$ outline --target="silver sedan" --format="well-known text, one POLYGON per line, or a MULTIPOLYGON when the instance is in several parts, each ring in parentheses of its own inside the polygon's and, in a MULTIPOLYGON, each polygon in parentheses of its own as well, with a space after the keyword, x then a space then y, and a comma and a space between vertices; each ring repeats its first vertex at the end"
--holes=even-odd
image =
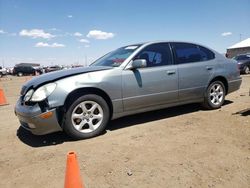
POLYGON ((40 135, 58 131, 64 131, 69 135, 75 139, 81 139, 93 137, 102 133, 109 121, 124 116, 179 105, 190 103, 201 103, 206 109, 216 109, 222 106, 226 95, 234 91, 238 90, 241 84, 241 78, 237 64, 234 60, 230 60, 213 50, 198 44, 182 42, 174 42, 162 41, 160 42, 151 42, 126 46, 113 51, 103 56, 88 67, 60 71, 46 74, 36 77, 24 84, 21 91, 21 95, 15 107, 15 112, 20 121, 21 126, 35 134, 40 135))

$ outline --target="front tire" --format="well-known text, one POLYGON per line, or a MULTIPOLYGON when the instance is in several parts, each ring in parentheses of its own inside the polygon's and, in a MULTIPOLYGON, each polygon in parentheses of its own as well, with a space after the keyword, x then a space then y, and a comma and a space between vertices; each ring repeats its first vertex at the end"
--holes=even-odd
POLYGON ((85 139, 97 136, 103 132, 108 122, 109 122, 110 112, 109 108, 105 100, 101 97, 97 95, 93 94, 89 94, 82 96, 75 100, 69 107, 66 112, 65 117, 63 128, 66 133, 74 139, 78 140, 81 139, 85 139))
POLYGON ((207 109, 216 109, 220 108, 223 104, 225 99, 225 92, 226 92, 224 84, 220 81, 213 81, 208 87, 205 94, 203 106, 207 109))

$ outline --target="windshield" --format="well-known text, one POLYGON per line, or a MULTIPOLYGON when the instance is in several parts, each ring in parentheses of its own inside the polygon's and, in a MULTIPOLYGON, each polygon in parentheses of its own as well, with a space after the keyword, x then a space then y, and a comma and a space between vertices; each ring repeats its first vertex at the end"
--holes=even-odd
POLYGON ((132 46, 128 46, 120 48, 105 55, 97 60, 92 64, 89 66, 104 66, 119 67, 134 51, 140 46, 138 45, 134 45, 132 46))
POLYGON ((236 60, 245 60, 250 59, 250 55, 240 55, 233 58, 236 60))

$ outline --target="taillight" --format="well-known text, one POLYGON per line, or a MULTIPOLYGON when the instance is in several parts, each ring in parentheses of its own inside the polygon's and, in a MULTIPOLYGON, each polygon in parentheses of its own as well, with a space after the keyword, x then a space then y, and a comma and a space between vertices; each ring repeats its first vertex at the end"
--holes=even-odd
POLYGON ((237 63, 238 72, 240 73, 240 67, 241 65, 237 63))

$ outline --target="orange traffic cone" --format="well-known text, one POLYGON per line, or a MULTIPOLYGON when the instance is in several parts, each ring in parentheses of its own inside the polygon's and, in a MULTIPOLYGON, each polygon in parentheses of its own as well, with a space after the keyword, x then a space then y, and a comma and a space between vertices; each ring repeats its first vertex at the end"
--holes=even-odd
POLYGON ((3 89, 0 89, 0 106, 7 105, 8 105, 8 104, 5 97, 3 89))
POLYGON ((66 166, 65 181, 64 188, 84 188, 84 187, 81 181, 80 172, 77 160, 77 156, 76 156, 75 152, 69 152, 67 155, 67 162, 66 166))

